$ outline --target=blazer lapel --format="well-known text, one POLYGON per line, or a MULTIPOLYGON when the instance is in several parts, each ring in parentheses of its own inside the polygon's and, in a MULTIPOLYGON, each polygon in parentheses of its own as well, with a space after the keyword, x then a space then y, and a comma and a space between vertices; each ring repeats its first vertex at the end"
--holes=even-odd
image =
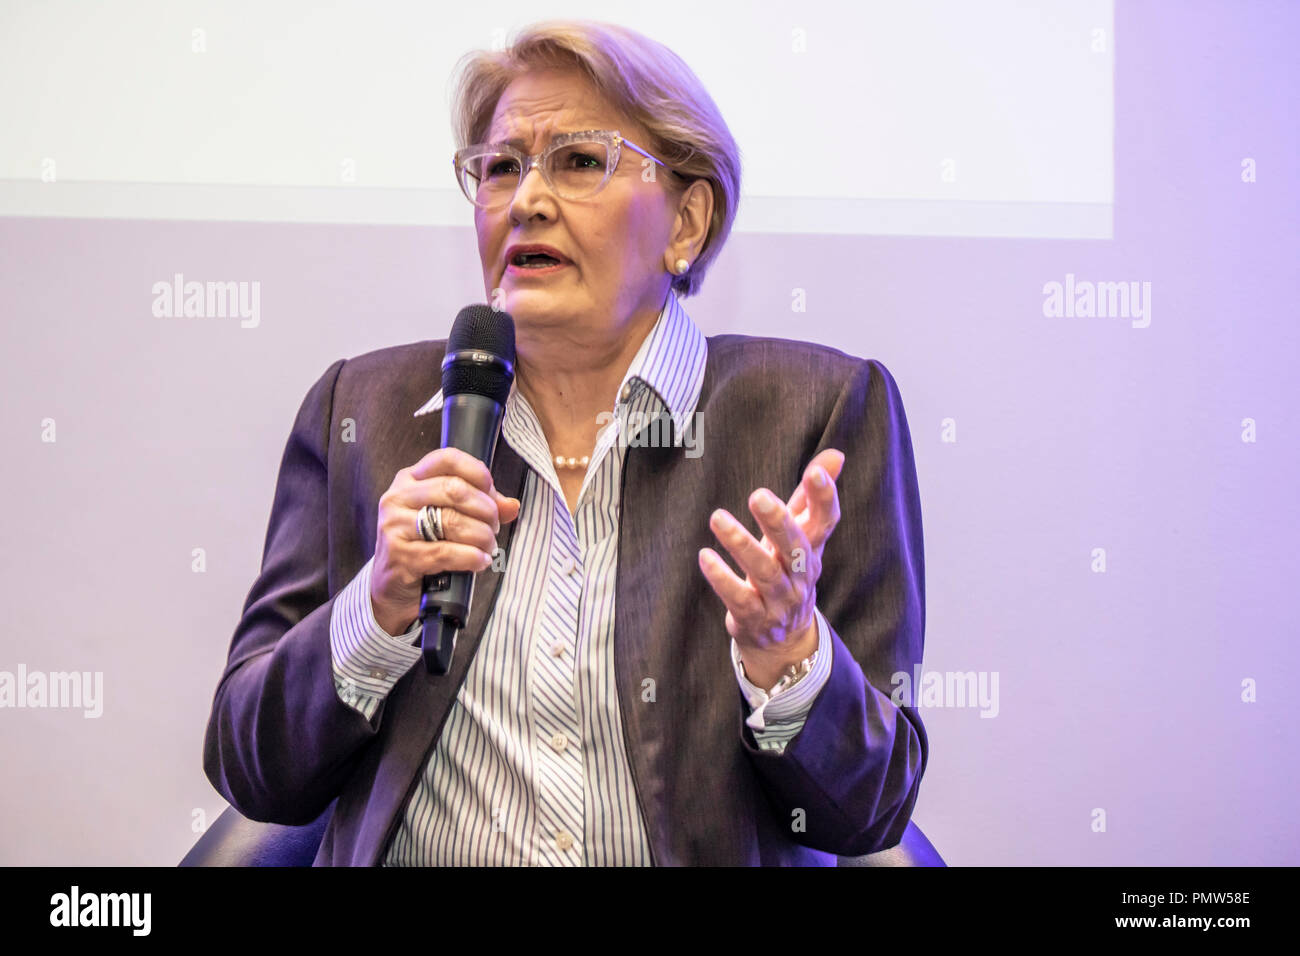
MULTIPOLYGON (((457 638, 451 668, 446 675, 431 675, 419 661, 393 688, 384 707, 382 730, 375 744, 379 751, 374 780, 361 822, 355 864, 377 866, 400 821, 404 808, 437 740, 473 658, 498 593, 502 573, 490 568, 476 574, 469 621, 457 638)), ((493 480, 497 489, 507 496, 520 497, 526 465, 506 440, 498 437, 492 467, 493 480)), ((509 563, 509 544, 516 522, 503 524, 496 538, 509 563)))
POLYGON ((749 767, 745 764, 740 735, 743 699, 729 664, 729 641, 719 603, 698 568, 695 556, 702 545, 717 546, 707 527, 714 504, 728 501, 731 492, 706 460, 686 458, 678 447, 628 447, 623 471, 615 607, 615 676, 629 759, 656 866, 743 861, 757 863, 749 767))
POLYGON ((703 745, 695 740, 680 708, 681 676, 694 670, 700 635, 682 630, 682 601, 688 600, 683 574, 695 569, 678 567, 664 556, 682 553, 671 539, 683 533, 680 522, 691 522, 691 515, 679 513, 682 503, 691 499, 690 479, 680 471, 680 448, 628 447, 622 479, 616 583, 614 646, 616 683, 628 755, 656 866, 682 864, 681 839, 669 830, 692 827, 678 812, 674 767, 681 748, 703 745))

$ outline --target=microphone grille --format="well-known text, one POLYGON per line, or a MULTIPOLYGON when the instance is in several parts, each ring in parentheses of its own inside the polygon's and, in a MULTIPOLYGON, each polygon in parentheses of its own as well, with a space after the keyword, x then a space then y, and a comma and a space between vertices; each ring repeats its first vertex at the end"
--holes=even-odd
POLYGON ((504 359, 513 365, 516 357, 515 330, 513 318, 505 311, 494 311, 489 305, 473 304, 460 310, 449 333, 447 351, 452 352, 467 350, 484 351, 504 359))
MULTIPOLYGON (((485 304, 465 306, 458 314, 448 338, 447 353, 466 351, 484 352, 505 360, 512 368, 516 359, 514 321, 508 313, 494 310, 485 304)), ((514 376, 498 365, 461 361, 452 363, 442 368, 442 390, 445 398, 452 395, 469 393, 486 396, 503 405, 507 399, 514 376)))

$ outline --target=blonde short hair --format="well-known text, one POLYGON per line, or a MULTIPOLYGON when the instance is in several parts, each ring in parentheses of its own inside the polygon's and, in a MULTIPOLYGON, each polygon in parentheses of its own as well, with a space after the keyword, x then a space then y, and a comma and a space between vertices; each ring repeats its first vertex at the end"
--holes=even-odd
POLYGON ((515 36, 513 44, 500 52, 474 51, 461 58, 455 70, 452 116, 457 148, 483 142, 500 96, 514 79, 534 69, 578 68, 617 110, 649 131, 650 142, 639 144, 685 178, 668 177, 669 188, 682 192, 694 178, 707 179, 713 194, 713 214, 701 252, 684 275, 673 277, 672 287, 681 297, 697 293, 707 270, 729 236, 738 203, 741 172, 740 151, 714 101, 685 62, 665 46, 625 27, 588 21, 549 21, 528 26, 515 36))

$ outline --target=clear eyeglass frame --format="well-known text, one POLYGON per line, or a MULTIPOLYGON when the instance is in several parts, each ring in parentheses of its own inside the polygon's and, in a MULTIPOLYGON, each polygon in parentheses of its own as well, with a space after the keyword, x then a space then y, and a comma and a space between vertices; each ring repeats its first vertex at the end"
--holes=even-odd
POLYGON ((625 146, 671 172, 675 172, 668 165, 625 138, 617 130, 588 130, 562 134, 554 138, 544 151, 531 156, 506 143, 486 143, 469 146, 456 151, 453 157, 455 175, 462 192, 475 206, 485 209, 496 209, 510 204, 531 168, 537 166, 550 192, 563 199, 586 199, 599 193, 607 184, 617 169, 621 154, 621 148, 625 146), (580 195, 565 195, 552 180, 546 161, 558 150, 573 143, 601 143, 606 149, 606 164, 604 176, 595 187, 580 195), (498 155, 514 158, 519 164, 519 176, 514 192, 493 203, 480 202, 477 196, 478 190, 470 185, 476 178, 467 166, 469 159, 485 155, 498 155))

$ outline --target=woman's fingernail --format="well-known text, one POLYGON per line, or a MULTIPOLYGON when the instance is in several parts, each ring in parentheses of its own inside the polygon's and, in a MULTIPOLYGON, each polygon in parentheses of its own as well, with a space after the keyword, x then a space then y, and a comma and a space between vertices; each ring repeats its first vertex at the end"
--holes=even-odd
POLYGON ((828 474, 823 468, 819 467, 814 470, 813 478, 816 485, 823 488, 828 484, 829 478, 828 474))

